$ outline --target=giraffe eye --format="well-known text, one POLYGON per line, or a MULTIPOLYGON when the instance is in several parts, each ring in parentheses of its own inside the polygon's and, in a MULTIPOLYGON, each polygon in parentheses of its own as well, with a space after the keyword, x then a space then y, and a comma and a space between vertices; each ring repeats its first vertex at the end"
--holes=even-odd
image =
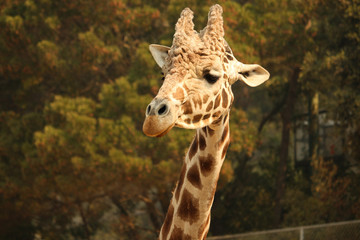
POLYGON ((208 83, 213 84, 219 79, 219 76, 215 76, 211 74, 208 72, 204 74, 204 78, 208 83))

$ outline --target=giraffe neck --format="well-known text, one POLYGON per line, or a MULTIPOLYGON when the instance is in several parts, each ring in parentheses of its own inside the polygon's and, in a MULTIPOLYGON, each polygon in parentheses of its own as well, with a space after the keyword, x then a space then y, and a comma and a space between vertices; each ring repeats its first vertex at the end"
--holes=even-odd
POLYGON ((173 197, 170 203, 166 217, 160 233, 160 239, 205 239, 210 225, 210 213, 222 164, 230 141, 229 124, 229 112, 221 117, 213 124, 197 130, 193 141, 189 149, 184 162, 179 180, 173 197))

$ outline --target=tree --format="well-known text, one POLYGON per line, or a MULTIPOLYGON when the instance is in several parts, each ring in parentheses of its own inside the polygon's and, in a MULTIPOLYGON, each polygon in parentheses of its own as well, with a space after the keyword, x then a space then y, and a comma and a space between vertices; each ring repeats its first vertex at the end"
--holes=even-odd
MULTIPOLYGON (((148 139, 141 133, 144 111, 149 101, 156 93, 161 83, 161 73, 148 51, 149 42, 170 45, 176 21, 183 7, 189 7, 194 11, 197 30, 205 26, 208 9, 213 1, 129 1, 125 0, 59 1, 1 1, 0 9, 0 239, 31 239, 36 235, 47 239, 103 239, 110 235, 125 239, 154 239, 162 223, 184 154, 193 133, 175 129, 162 139, 148 139)), ((231 120, 232 142, 219 181, 212 217, 212 234, 225 234, 266 229, 276 226, 284 226, 346 220, 359 217, 360 196, 356 190, 359 183, 359 112, 359 38, 359 0, 331 0, 281 1, 267 0, 263 1, 219 1, 224 9, 225 37, 237 58, 244 62, 259 62, 271 72, 271 78, 262 88, 250 89, 239 83, 233 86, 235 97, 231 120), (343 155, 336 158, 313 154, 312 163, 308 167, 313 175, 307 175, 293 164, 290 157, 291 133, 295 116, 306 112, 309 100, 319 98, 318 109, 326 109, 328 118, 336 123, 336 133, 344 140, 343 155)), ((310 124, 313 143, 311 153, 316 153, 317 139, 321 148, 321 138, 315 134, 316 124, 310 124)), ((316 123, 316 104, 313 106, 312 123, 316 123)))
MULTIPOLYGON (((132 55, 136 48, 145 38, 150 39, 161 32, 162 23, 159 19, 159 11, 148 4, 145 9, 139 4, 132 4, 120 1, 94 1, 86 3, 79 1, 64 2, 48 1, 6 1, 1 3, 0 35, 1 133, 0 149, 1 163, 0 193, 2 213, 0 218, 2 223, 1 235, 5 238, 29 238, 37 231, 54 238, 59 231, 58 226, 65 227, 77 212, 83 219, 83 226, 71 226, 74 235, 87 238, 98 228, 98 216, 109 207, 97 199, 102 198, 91 191, 98 191, 100 182, 84 196, 76 195, 84 192, 76 191, 84 188, 84 182, 90 179, 77 179, 79 169, 71 167, 73 163, 79 167, 90 155, 99 161, 105 157, 92 152, 90 148, 98 145, 89 142, 76 145, 73 141, 89 140, 98 131, 96 119, 70 108, 74 102, 81 105, 92 115, 97 108, 97 104, 88 97, 97 98, 102 83, 110 82, 122 75, 126 75, 133 60, 132 55), (62 184, 69 184, 68 188, 64 189, 64 196, 72 196, 72 199, 58 199, 55 190, 61 190, 62 184), (45 112, 42 109, 53 100, 56 94, 60 94, 45 112), (45 222, 50 219, 58 223, 52 226, 45 222), (99 210, 86 212, 89 208, 94 206, 99 210), (83 152, 86 147, 87 152, 79 156, 73 153, 83 152), (67 108, 60 113, 61 106, 67 108), (77 131, 70 127, 80 127, 77 131), (60 105, 54 110, 51 106, 60 105)), ((103 125, 111 129, 115 123, 103 120, 103 125)), ((93 164, 86 172, 90 178, 94 168, 93 164)), ((68 227, 64 233, 70 233, 68 227)), ((124 117, 122 121, 129 121, 124 117)))

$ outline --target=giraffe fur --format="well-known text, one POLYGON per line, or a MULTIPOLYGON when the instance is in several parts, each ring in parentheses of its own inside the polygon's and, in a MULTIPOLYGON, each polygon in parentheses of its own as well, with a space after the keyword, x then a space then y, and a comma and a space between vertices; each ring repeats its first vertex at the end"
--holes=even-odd
POLYGON ((231 88, 232 84, 240 80, 253 87, 260 85, 268 79, 270 74, 258 64, 244 64, 236 60, 229 46, 224 38, 222 7, 217 4, 210 8, 207 25, 203 30, 198 33, 194 30, 193 13, 188 7, 183 10, 177 23, 176 23, 172 46, 168 47, 154 44, 149 47, 156 63, 161 67, 164 74, 164 81, 157 95, 148 106, 146 110, 146 116, 143 126, 143 131, 147 136, 160 137, 164 135, 174 127, 190 129, 196 129, 196 133, 186 155, 180 174, 179 180, 176 186, 159 236, 160 240, 199 239, 205 239, 209 230, 211 218, 211 209, 221 168, 230 142, 229 114, 234 98, 231 88))

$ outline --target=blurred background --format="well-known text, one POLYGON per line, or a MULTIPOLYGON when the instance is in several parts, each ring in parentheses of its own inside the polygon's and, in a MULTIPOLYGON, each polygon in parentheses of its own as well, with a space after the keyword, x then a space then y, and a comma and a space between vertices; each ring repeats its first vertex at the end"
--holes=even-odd
POLYGON ((0 4, 0 239, 155 239, 160 228, 188 146, 195 132, 189 130, 173 129, 168 135, 158 139, 145 137, 141 130, 146 107, 161 85, 161 72, 147 49, 150 42, 171 46, 175 24, 183 8, 190 7, 195 13, 195 28, 199 32, 206 24, 209 7, 215 3, 222 4, 226 38, 237 59, 245 63, 259 63, 271 73, 271 78, 262 87, 250 88, 239 82, 233 85, 235 99, 231 116, 231 144, 221 173, 213 209, 209 236, 286 227, 360 219, 360 0, 239 0, 235 1, 131 0, 3 0, 0 4))

